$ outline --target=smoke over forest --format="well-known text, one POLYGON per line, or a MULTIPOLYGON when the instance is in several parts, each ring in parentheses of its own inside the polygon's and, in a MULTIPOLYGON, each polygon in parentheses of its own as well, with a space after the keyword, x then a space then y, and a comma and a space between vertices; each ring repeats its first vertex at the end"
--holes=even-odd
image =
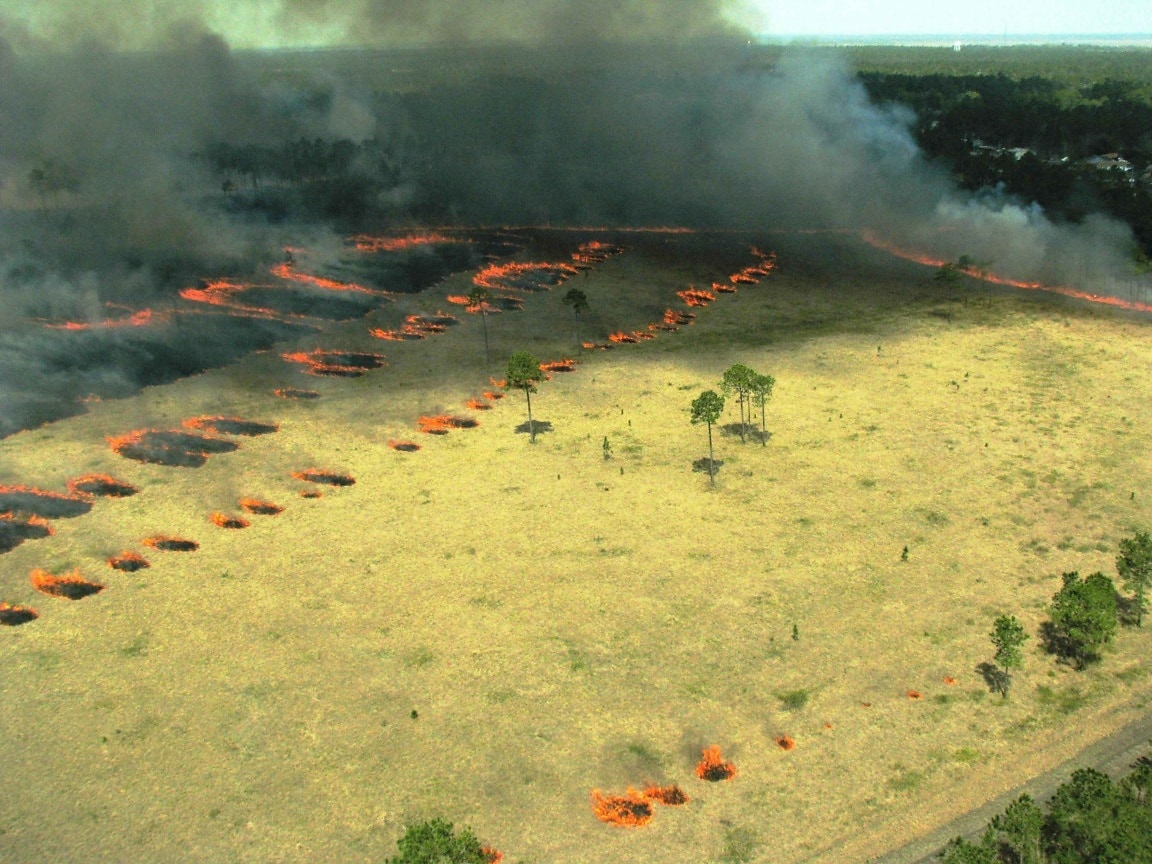
MULTIPOLYGON (((766 64, 746 36, 747 11, 732 3, 656 0, 615 3, 283 0, 272 4, 118 2, 87 14, 64 4, 35 4, 0 25, 0 436, 63 413, 87 392, 109 395, 218 363, 287 335, 284 326, 257 320, 192 322, 155 333, 122 330, 79 334, 46 328, 37 321, 105 318, 109 303, 130 309, 177 304, 179 289, 219 274, 248 275, 280 257, 285 243, 335 251, 352 231, 421 224, 671 225, 701 228, 870 230, 887 240, 951 260, 967 254, 1014 278, 1078 284, 1095 291, 1128 275, 1131 239, 1125 225, 1097 216, 1077 225, 1053 225, 1038 208, 994 193, 959 193, 945 173, 922 158, 909 131, 914 118, 901 107, 873 105, 847 66, 799 52, 766 64), (234 50, 230 46, 273 36, 284 43, 409 45, 415 47, 312 55, 234 50)), ((381 274, 379 288, 412 290, 412 267, 404 265, 381 274)), ((457 261, 420 265, 425 274, 461 264, 457 261)))

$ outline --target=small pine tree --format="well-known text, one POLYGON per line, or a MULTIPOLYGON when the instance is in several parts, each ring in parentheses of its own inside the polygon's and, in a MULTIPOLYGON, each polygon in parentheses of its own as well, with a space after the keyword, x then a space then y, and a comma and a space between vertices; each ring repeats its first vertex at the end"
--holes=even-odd
POLYGON ((1119 544, 1119 552, 1116 562, 1116 567, 1124 588, 1133 594, 1137 618, 1137 626, 1141 626, 1146 604, 1146 592, 1152 585, 1152 537, 1146 532, 1137 532, 1130 538, 1122 539, 1119 544))
POLYGON ((1003 697, 1007 697, 1011 682, 1011 671, 1022 667, 1023 663, 1022 645, 1029 637, 1020 623, 1014 616, 1002 615, 995 619, 990 638, 996 649, 994 661, 1000 667, 993 676, 995 689, 999 691, 1003 697))
POLYGON ((709 476, 711 485, 715 485, 714 456, 711 426, 719 419, 724 407, 724 398, 712 390, 703 391, 690 405, 690 419, 692 424, 696 425, 703 422, 707 425, 709 448, 709 476))
POLYGON ((543 377, 538 360, 530 353, 526 351, 521 351, 513 354, 509 359, 506 372, 505 385, 508 388, 522 389, 525 393, 527 404, 530 442, 534 444, 535 436, 535 428, 532 417, 530 393, 536 392, 536 385, 543 377))

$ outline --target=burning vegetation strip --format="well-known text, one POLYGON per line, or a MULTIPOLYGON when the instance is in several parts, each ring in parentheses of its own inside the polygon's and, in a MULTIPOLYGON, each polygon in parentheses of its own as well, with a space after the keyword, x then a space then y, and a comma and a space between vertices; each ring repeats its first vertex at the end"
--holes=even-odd
POLYGON ((118 571, 131 573, 150 567, 150 563, 141 555, 133 551, 123 551, 118 555, 110 557, 107 562, 111 568, 118 571))
POLYGON ((0 626, 18 626, 29 622, 39 617, 38 613, 32 608, 20 605, 12 605, 5 602, 0 602, 0 626))
POLYGON ((0 514, 23 515, 37 516, 46 519, 69 518, 85 514, 91 510, 92 502, 86 497, 53 492, 22 485, 0 486, 0 514))
POLYGON ((191 552, 199 550, 199 543, 195 541, 173 536, 163 535, 155 535, 142 540, 143 544, 160 551, 191 552))
POLYGON ((301 471, 290 472, 292 477, 301 481, 337 487, 347 487, 355 484, 355 479, 349 475, 312 468, 301 471))
POLYGON ((35 516, 27 516, 5 513, 0 515, 0 555, 14 549, 26 540, 42 539, 53 534, 53 530, 45 519, 35 516))
POLYGON ((729 780, 737 774, 734 764, 723 759, 720 747, 714 745, 704 749, 700 760, 696 767, 696 774, 700 779, 710 782, 716 782, 729 780))
POLYGON ((680 806, 686 804, 690 800, 680 787, 675 784, 663 787, 650 784, 645 789, 643 794, 648 800, 658 802, 666 806, 680 806))
POLYGON ((217 526, 226 529, 242 529, 250 527, 251 523, 247 520, 240 517, 230 515, 218 512, 213 512, 210 516, 210 521, 217 526))
POLYGON ((382 367, 386 364, 383 355, 372 353, 334 350, 316 349, 309 352, 293 352, 281 354, 284 360, 301 366, 306 373, 317 376, 336 377, 360 377, 368 371, 382 367))
POLYGON ((100 474, 88 474, 68 480, 67 485, 72 494, 112 498, 121 498, 133 496, 138 493, 139 489, 131 484, 118 480, 108 475, 100 474))
POLYGON ((504 264, 492 264, 478 272, 473 278, 473 284, 494 291, 517 291, 531 293, 546 291, 561 284, 568 278, 578 272, 578 268, 569 263, 524 262, 513 262, 504 264))
POLYGON ((169 467, 199 467, 205 464, 210 455, 233 452, 239 449, 239 445, 229 440, 199 434, 183 430, 137 430, 122 436, 110 437, 108 441, 113 450, 123 457, 146 463, 163 465, 169 467))
POLYGON ((479 422, 473 418, 463 417, 455 415, 428 415, 418 417, 417 422, 420 432, 433 435, 445 435, 454 429, 466 429, 478 427, 479 422))
POLYGON ((75 570, 68 574, 60 576, 53 575, 45 570, 38 568, 32 571, 30 578, 32 586, 40 592, 50 596, 72 600, 78 600, 104 590, 104 585, 87 580, 81 576, 79 570, 75 570))
POLYGON ((274 516, 282 513, 285 508, 269 501, 251 498, 241 498, 238 503, 241 508, 247 512, 256 515, 261 515, 274 516))
POLYGON ((252 437, 274 433, 279 430, 278 424, 253 421, 230 417, 201 415, 197 417, 189 418, 181 422, 185 428, 203 431, 217 435, 227 435, 252 437))
POLYGON ((598 788, 591 791, 592 811, 599 820, 610 824, 627 827, 639 827, 649 823, 654 815, 651 801, 642 793, 630 787, 624 795, 604 795, 598 788))

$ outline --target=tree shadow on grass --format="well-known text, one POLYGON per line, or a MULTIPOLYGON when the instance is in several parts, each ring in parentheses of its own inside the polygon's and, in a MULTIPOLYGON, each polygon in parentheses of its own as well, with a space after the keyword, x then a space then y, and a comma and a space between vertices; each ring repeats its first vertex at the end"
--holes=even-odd
POLYGON ((991 692, 1006 695, 1011 680, 1008 672, 1000 668, 994 663, 985 661, 977 665, 975 669, 982 677, 991 692))
POLYGON ((1117 593, 1116 598, 1118 621, 1122 626, 1136 626, 1140 619, 1138 604, 1135 597, 1126 597, 1117 593))
POLYGON ((1099 659, 1100 655, 1074 639, 1051 621, 1047 621, 1040 624, 1039 634, 1041 643, 1044 649, 1055 656, 1060 663, 1072 666, 1078 670, 1082 670, 1091 663, 1099 659))
MULTIPOLYGON (((692 462, 692 471, 707 474, 709 471, 709 457, 702 457, 692 462)), ((712 474, 717 473, 723 464, 723 460, 715 459, 712 462, 712 474)))
POLYGON ((527 421, 515 427, 515 432, 519 434, 531 434, 534 428, 535 434, 539 434, 554 431, 553 425, 550 421, 534 420, 531 423, 527 421))

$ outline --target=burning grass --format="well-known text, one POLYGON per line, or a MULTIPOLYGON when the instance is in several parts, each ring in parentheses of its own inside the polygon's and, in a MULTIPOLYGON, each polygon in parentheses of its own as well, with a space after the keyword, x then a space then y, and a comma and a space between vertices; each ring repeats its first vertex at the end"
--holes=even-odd
POLYGON ((4 602, 0 602, 0 626, 18 626, 29 622, 39 617, 38 613, 32 608, 20 605, 14 605, 4 602))
MULTIPOLYGON (((635 330, 630 332, 620 331, 610 334, 608 338, 613 344, 636 344, 642 341, 650 340, 656 338, 652 332, 635 330)), ((608 346, 592 345, 593 348, 602 348, 608 346)), ((586 343, 584 347, 590 347, 586 343)))
POLYGON ((431 245, 465 243, 472 242, 463 238, 455 238, 436 232, 425 233, 400 236, 375 236, 362 234, 353 236, 351 239, 356 251, 371 253, 388 252, 402 252, 431 245))
POLYGON ((248 498, 241 498, 238 505, 247 512, 256 515, 264 515, 275 516, 282 512, 284 508, 274 503, 258 499, 248 498))
POLYGON ((775 742, 782 750, 789 751, 795 748, 796 744, 793 738, 787 735, 782 735, 775 738, 775 742))
POLYGON ((401 440, 388 440, 388 446, 395 450, 402 452, 416 452, 421 449, 421 445, 411 441, 401 440))
POLYGON ((149 561, 139 554, 133 551, 124 551, 117 555, 109 558, 108 563, 111 568, 123 572, 136 572, 151 566, 149 561))
POLYGON ((491 410, 493 406, 489 402, 479 398, 470 398, 463 403, 468 409, 482 411, 491 410))
POLYGON ((278 398, 301 400, 310 400, 320 398, 320 394, 316 391, 307 389, 289 388, 279 388, 272 391, 278 398))
POLYGON ((306 499, 318 499, 324 496, 320 490, 302 490, 300 493, 300 497, 306 499))
POLYGON ((91 501, 84 497, 41 490, 36 488, 22 485, 0 486, 0 514, 17 514, 37 516, 46 519, 69 518, 85 514, 91 510, 91 501))
POLYGON ((34 516, 19 516, 12 514, 0 514, 0 554, 6 553, 17 547, 26 540, 41 539, 52 535, 53 531, 47 521, 40 517, 34 516))
POLYGON ((160 551, 191 552, 199 549, 199 542, 169 535, 155 535, 142 540, 143 544, 160 551))
POLYGON ((473 284, 495 291, 519 291, 531 293, 546 291, 561 284, 568 278, 578 272, 578 268, 568 263, 522 262, 511 262, 503 264, 493 264, 484 268, 473 277, 473 284))
POLYGON ((630 827, 639 827, 647 824, 651 821, 653 814, 652 804, 646 795, 630 787, 624 795, 604 795, 597 789, 592 790, 591 797, 593 813, 600 820, 609 824, 630 827))
POLYGON ((546 373, 563 373, 575 371, 577 361, 566 358, 561 360, 545 362, 539 364, 540 370, 546 373))
POLYGON ((103 590, 105 586, 99 583, 90 581, 82 577, 78 569, 68 574, 60 576, 53 575, 45 570, 38 568, 32 571, 30 578, 33 587, 42 593, 55 597, 72 600, 79 600, 103 590))
POLYGON ((386 366, 383 355, 372 353, 335 350, 316 349, 308 352, 288 352, 281 355, 284 360, 301 366, 307 374, 330 377, 360 377, 368 371, 386 366))
POLYGON ((239 449, 239 445, 228 440, 181 430, 137 430, 122 436, 111 437, 107 439, 113 450, 123 457, 146 463, 175 467, 202 467, 210 455, 233 452, 239 449))
POLYGON ((218 512, 213 512, 209 518, 212 523, 221 528, 238 530, 250 527, 251 523, 247 520, 243 518, 218 512))
POLYGON ((227 435, 252 437, 274 433, 280 429, 278 424, 246 420, 230 417, 201 415, 197 417, 185 419, 181 424, 186 428, 199 430, 218 435, 227 435))
POLYGON ((349 475, 312 468, 300 471, 291 472, 292 477, 301 481, 337 487, 347 487, 355 484, 355 479, 349 475))
POLYGON ((691 287, 690 288, 676 292, 677 296, 687 305, 691 307, 703 307, 716 300, 715 295, 709 292, 691 287))
POLYGON ((736 769, 733 763, 723 760, 720 747, 714 745, 704 749, 700 760, 696 767, 696 776, 709 782, 725 781, 733 778, 736 774, 736 769))
POLYGON ((576 252, 572 254, 572 259, 584 269, 604 263, 608 259, 624 252, 624 247, 602 241, 590 241, 580 244, 576 252))
POLYGON ((922 697, 922 692, 915 690, 908 690, 907 693, 907 697, 911 700, 920 700, 922 697))
POLYGON ((677 784, 663 787, 650 784, 645 789, 643 794, 646 799, 660 803, 666 806, 680 806, 688 803, 690 799, 677 784))
POLYGON ((454 429, 463 429, 474 428, 479 425, 478 421, 472 418, 450 415, 425 415, 417 418, 417 422, 420 432, 433 435, 444 435, 454 429))
POLYGON ((68 480, 67 485, 70 491, 77 495, 87 495, 100 497, 117 498, 129 497, 136 494, 139 490, 137 487, 104 474, 88 474, 68 480))

